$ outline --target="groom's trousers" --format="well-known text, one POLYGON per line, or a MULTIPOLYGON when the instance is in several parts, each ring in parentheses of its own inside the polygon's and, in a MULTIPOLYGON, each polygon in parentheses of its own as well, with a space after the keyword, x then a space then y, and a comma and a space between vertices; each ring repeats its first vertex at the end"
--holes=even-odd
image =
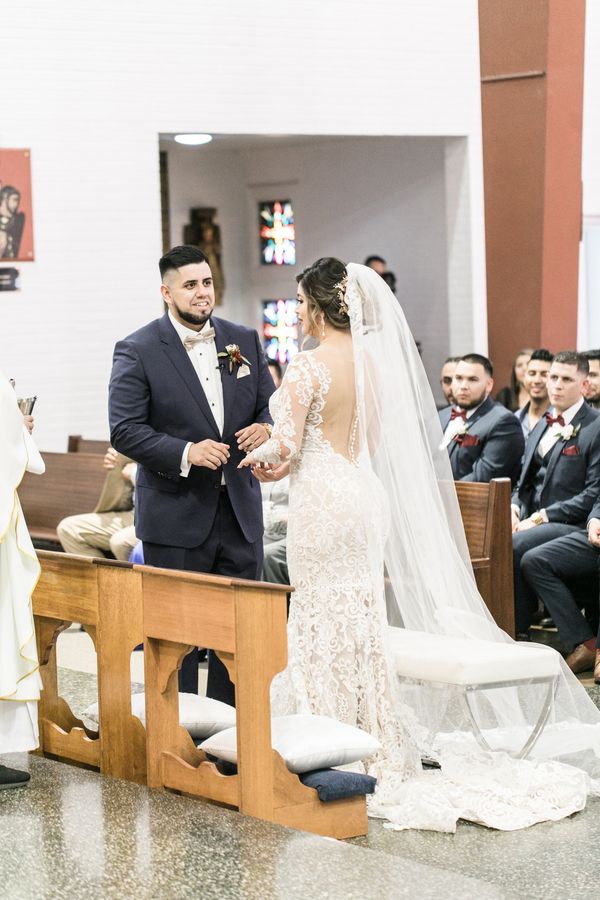
MULTIPOLYGON (((212 532, 204 543, 194 548, 181 548, 143 541, 145 563, 151 566, 199 572, 253 580, 260 579, 263 561, 263 538, 253 543, 247 541, 236 519, 226 488, 222 487, 212 532)), ((225 666, 211 651, 208 656, 208 671, 207 696, 235 706, 235 691, 225 666)), ((184 658, 180 671, 179 682, 180 692, 198 693, 198 651, 194 650, 184 658)))

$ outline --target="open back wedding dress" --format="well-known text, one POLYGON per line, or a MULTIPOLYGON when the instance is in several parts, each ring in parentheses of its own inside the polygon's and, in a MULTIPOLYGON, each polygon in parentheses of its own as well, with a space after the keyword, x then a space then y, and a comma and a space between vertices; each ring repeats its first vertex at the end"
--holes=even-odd
MULTIPOLYGON (((379 778, 376 792, 369 802, 369 814, 386 818, 391 827, 454 831, 459 818, 509 830, 566 816, 582 808, 600 773, 600 714, 570 671, 564 667, 550 723, 531 760, 516 760, 503 750, 487 753, 476 744, 464 708, 450 688, 399 685, 387 646, 388 616, 413 630, 496 641, 511 641, 493 621, 475 586, 451 471, 435 404, 415 345, 396 298, 376 272, 349 263, 346 297, 353 341, 299 353, 289 365, 282 386, 272 397, 273 436, 249 456, 252 461, 277 464, 289 458, 291 466, 287 553, 291 582, 294 586, 288 628, 288 667, 272 683, 273 714, 308 713, 325 715, 362 728, 379 739, 383 749, 367 763, 367 771, 379 778), (421 756, 435 756, 442 770, 422 771, 421 756)), ((477 703, 477 712, 489 744, 504 748, 517 747, 537 717, 542 697, 537 684, 499 690, 477 703)))

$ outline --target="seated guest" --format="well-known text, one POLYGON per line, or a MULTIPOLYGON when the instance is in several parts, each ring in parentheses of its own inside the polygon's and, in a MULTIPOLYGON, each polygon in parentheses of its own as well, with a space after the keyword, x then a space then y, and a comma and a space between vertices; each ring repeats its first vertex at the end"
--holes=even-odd
POLYGON ((585 403, 583 396, 588 370, 588 361, 576 351, 563 351, 554 357, 548 377, 548 391, 552 409, 534 428, 528 439, 520 478, 512 499, 513 553, 516 621, 516 630, 521 635, 527 634, 537 603, 537 595, 524 576, 522 563, 527 553, 548 542, 584 527, 594 503, 600 493, 600 415, 585 403))
POLYGON ((561 643, 571 651, 565 661, 575 674, 593 669, 595 682, 600 685, 600 649, 591 627, 581 610, 582 601, 575 598, 572 587, 574 579, 597 576, 600 559, 600 498, 597 499, 588 519, 587 530, 577 530, 528 551, 521 560, 521 569, 524 580, 538 597, 542 599, 557 627, 561 643))
POLYGON ((499 477, 510 477, 513 482, 517 480, 524 447, 524 437, 519 423, 513 414, 489 397, 493 387, 493 371, 491 361, 482 355, 472 353, 462 357, 456 366, 452 382, 452 393, 455 399, 455 405, 440 411, 440 419, 444 433, 444 444, 448 449, 454 480, 484 482, 499 477))
POLYGON ((530 349, 522 349, 516 356, 511 374, 511 380, 510 385, 503 388, 499 391, 495 400, 513 412, 515 412, 523 407, 527 402, 529 397, 524 384, 524 377, 528 361, 533 351, 530 349))
POLYGON ((547 411, 549 407, 549 402, 547 388, 547 380, 553 356, 546 348, 533 351, 524 376, 524 384, 530 399, 524 406, 515 413, 521 424, 525 439, 527 439, 530 433, 547 411))
POLYGON ((117 560, 127 561, 136 543, 134 524, 133 497, 133 490, 135 483, 136 464, 109 447, 104 459, 104 466, 108 472, 101 496, 94 512, 67 517, 60 522, 57 527, 58 537, 65 552, 90 557, 104 556, 109 550, 117 560))
POLYGON ((453 357, 451 356, 446 359, 442 367, 440 375, 440 384, 446 403, 445 405, 450 405, 454 403, 454 398, 452 392, 452 381, 456 366, 460 359, 460 357, 453 357))
POLYGON ((600 409, 600 350, 590 350, 583 353, 588 361, 589 366, 588 383, 584 391, 584 396, 588 404, 595 409, 600 409))

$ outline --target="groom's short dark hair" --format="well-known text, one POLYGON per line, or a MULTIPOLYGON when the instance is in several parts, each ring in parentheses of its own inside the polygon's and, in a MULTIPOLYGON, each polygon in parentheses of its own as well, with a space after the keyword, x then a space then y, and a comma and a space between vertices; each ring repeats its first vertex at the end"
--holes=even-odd
POLYGON ((173 248, 163 255, 159 261, 159 268, 162 279, 169 270, 177 270, 186 265, 205 262, 209 260, 200 248, 190 245, 181 245, 173 248))
POLYGON ((463 361, 467 363, 482 366, 489 377, 493 377, 493 367, 491 361, 486 357, 480 354, 474 353, 471 353, 461 356, 459 361, 463 361))

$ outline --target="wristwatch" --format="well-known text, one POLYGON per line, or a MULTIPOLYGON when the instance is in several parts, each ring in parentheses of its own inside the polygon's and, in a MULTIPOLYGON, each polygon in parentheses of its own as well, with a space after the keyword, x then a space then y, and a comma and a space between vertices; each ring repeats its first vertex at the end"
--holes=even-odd
POLYGON ((544 524, 545 520, 544 517, 540 511, 536 511, 530 516, 530 520, 537 526, 538 525, 544 524))

